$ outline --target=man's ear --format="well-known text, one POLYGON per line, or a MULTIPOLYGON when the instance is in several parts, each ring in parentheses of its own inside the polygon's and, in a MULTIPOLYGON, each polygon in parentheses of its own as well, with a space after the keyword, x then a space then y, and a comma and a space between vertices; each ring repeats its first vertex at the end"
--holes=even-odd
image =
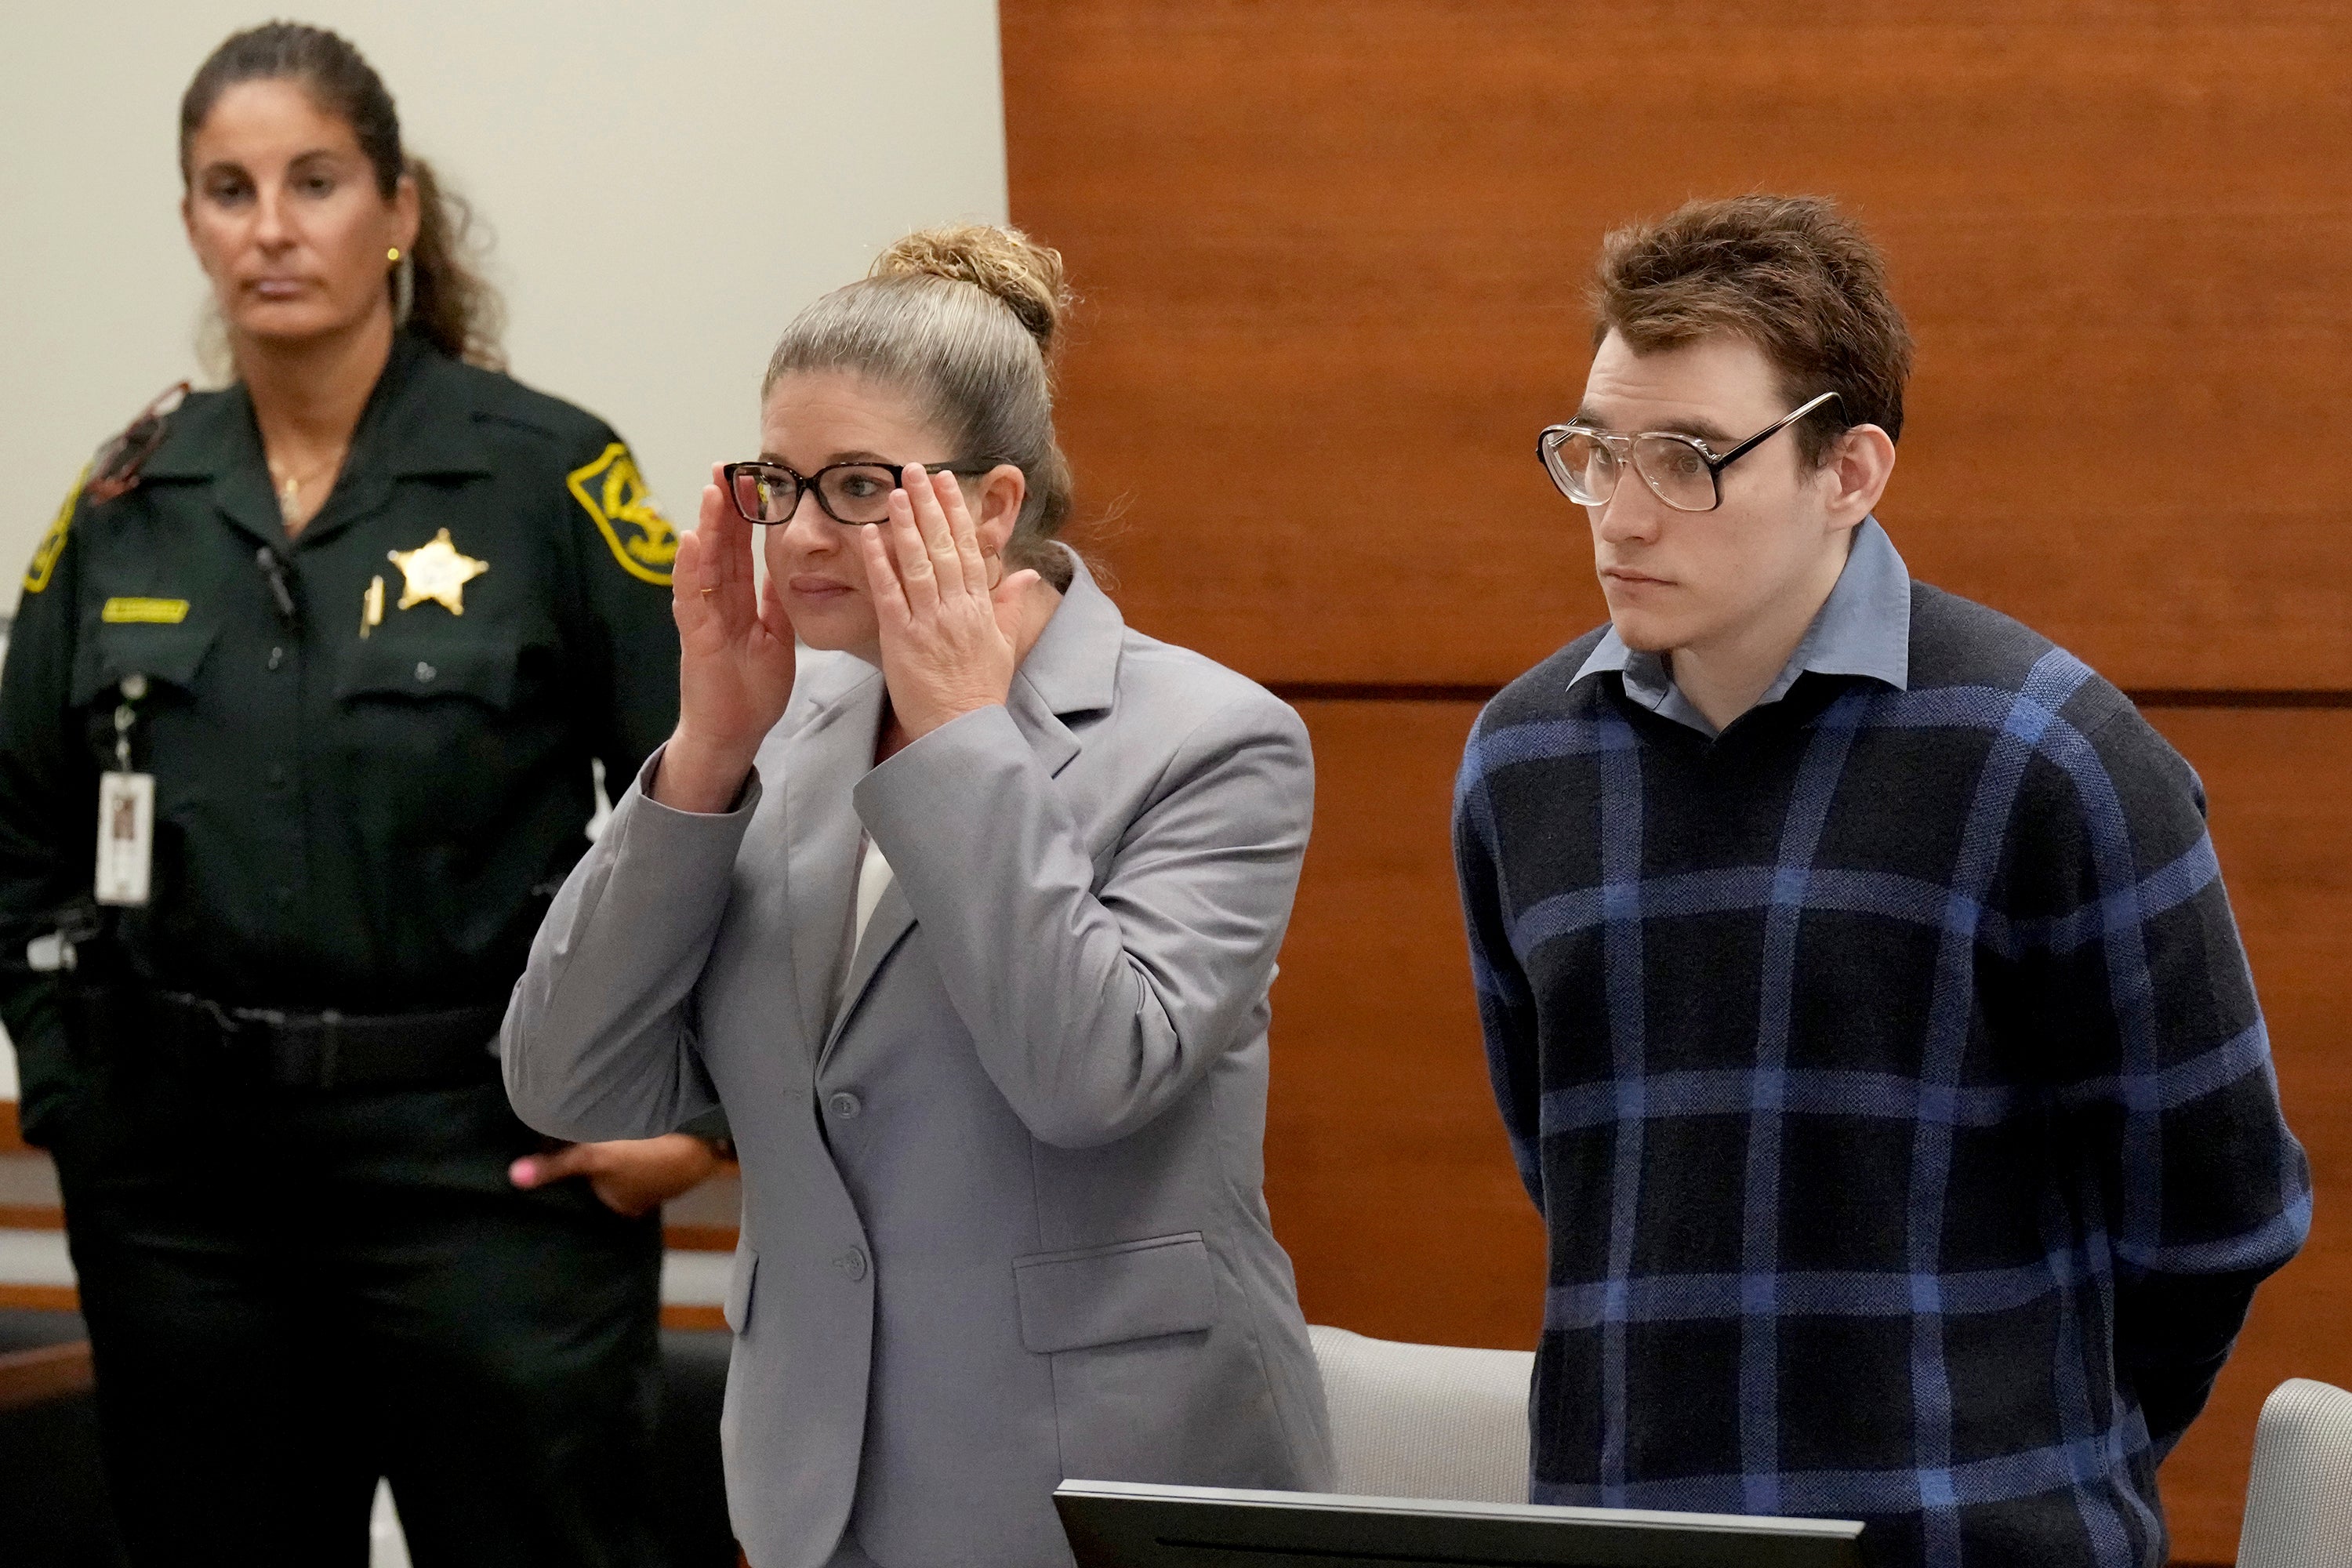
POLYGON ((1874 510, 1892 475, 1896 455, 1894 442, 1881 426, 1864 424, 1841 433, 1821 473, 1825 491, 1826 521, 1832 530, 1855 526, 1874 510))
POLYGON ((1013 464, 1000 464, 976 479, 959 478, 959 482, 968 485, 967 503, 973 514, 976 533, 984 553, 1000 556, 1017 523, 1026 494, 1025 474, 1013 464))

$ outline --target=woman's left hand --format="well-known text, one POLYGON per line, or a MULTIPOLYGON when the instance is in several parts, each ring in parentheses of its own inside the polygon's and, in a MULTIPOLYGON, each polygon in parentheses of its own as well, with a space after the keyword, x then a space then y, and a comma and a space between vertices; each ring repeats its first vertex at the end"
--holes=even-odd
POLYGON ((1036 571, 1009 573, 992 588, 989 561, 954 476, 909 464, 902 477, 903 488, 890 495, 888 521, 858 531, 879 626, 883 667, 894 714, 910 740, 919 737, 965 713, 1005 702, 1024 646, 1023 628, 1028 597, 1042 583, 1036 571))

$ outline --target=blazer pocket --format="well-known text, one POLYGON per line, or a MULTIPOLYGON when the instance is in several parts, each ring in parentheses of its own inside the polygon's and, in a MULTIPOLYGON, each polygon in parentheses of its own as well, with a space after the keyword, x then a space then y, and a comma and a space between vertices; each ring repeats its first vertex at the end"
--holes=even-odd
POLYGON ((738 1335, 742 1333, 750 1320, 758 1259, 757 1252, 747 1243, 738 1241, 722 1309, 723 1319, 730 1330, 738 1335))
POLYGON ((1214 1268, 1202 1234, 1188 1232, 1065 1252, 1029 1255, 1013 1260, 1023 1345, 1033 1353, 1051 1353, 1147 1338, 1209 1330, 1215 1321, 1214 1268))

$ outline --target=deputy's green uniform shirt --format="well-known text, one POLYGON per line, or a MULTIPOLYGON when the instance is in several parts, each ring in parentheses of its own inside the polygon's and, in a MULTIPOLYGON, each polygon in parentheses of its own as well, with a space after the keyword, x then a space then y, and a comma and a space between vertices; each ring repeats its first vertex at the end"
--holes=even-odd
POLYGON ((93 886, 98 775, 114 763, 115 712, 126 677, 144 677, 131 733, 133 766, 157 779, 152 902, 109 915, 131 969, 153 984, 230 1005, 377 1014, 503 1003, 553 889, 585 847, 594 756, 617 794, 675 722, 678 663, 667 589, 677 535, 654 510, 626 447, 597 418, 493 373, 454 362, 403 332, 361 420, 331 499, 297 538, 286 537, 247 396, 241 385, 187 400, 131 492, 110 502, 68 501, 29 569, 0 685, 0 1008, 19 1050, 28 1129, 75 1074, 58 1026, 54 978, 21 968, 22 944, 93 886), (275 550, 295 613, 289 624, 256 552, 275 550))

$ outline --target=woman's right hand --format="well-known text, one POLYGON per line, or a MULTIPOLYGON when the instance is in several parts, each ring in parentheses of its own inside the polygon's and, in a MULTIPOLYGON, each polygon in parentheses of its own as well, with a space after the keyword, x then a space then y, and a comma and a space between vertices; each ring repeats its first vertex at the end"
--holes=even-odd
POLYGON ((702 492, 698 528, 681 537, 673 569, 673 612, 680 640, 680 718, 653 783, 652 796, 666 805, 688 812, 722 813, 732 808, 762 740, 781 718, 790 698, 795 669, 793 633, 774 583, 756 584, 752 548, 753 525, 740 516, 723 492, 723 475, 714 464, 711 482, 702 492))

